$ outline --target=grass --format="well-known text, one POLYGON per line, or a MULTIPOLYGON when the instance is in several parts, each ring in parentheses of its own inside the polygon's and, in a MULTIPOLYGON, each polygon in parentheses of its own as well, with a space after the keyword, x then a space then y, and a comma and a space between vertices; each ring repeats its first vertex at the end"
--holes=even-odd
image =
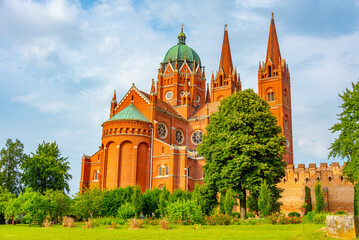
POLYGON ((57 239, 65 240, 69 239, 84 240, 92 239, 96 240, 111 239, 160 239, 162 240, 171 239, 248 239, 252 240, 259 239, 332 239, 326 237, 322 229, 326 225, 322 224, 308 224, 278 225, 241 225, 219 226, 208 226, 204 225, 202 229, 194 230, 192 226, 180 226, 176 225, 170 226, 170 230, 161 230, 160 226, 143 225, 143 228, 136 230, 130 230, 127 224, 119 227, 119 229, 110 229, 105 226, 100 226, 90 229, 82 229, 82 225, 77 224, 74 228, 63 228, 59 225, 47 228, 35 227, 30 227, 26 225, 19 224, 14 226, 8 225, 0 225, 0 237, 2 240, 13 239, 24 239, 28 240, 35 239, 44 239, 48 240, 57 239))

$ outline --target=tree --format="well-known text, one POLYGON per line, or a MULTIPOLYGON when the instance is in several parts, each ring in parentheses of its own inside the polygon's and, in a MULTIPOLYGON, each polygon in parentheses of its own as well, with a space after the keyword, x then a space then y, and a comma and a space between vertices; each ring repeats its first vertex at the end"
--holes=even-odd
POLYGON ((258 202, 258 208, 260 209, 262 217, 267 217, 270 213, 272 209, 272 199, 270 189, 267 183, 266 184, 266 180, 264 180, 261 185, 259 193, 258 202))
POLYGON ((5 212, 5 211, 9 202, 14 196, 14 194, 10 194, 12 193, 7 189, 4 188, 0 186, 0 224, 3 224, 5 219, 4 220, 5 212))
POLYGON ((44 142, 41 144, 39 144, 35 154, 31 153, 32 156, 26 159, 22 166, 23 173, 22 180, 25 186, 30 187, 34 190, 43 193, 48 189, 66 191, 69 193, 70 189, 69 188, 68 181, 73 178, 68 172, 70 169, 69 163, 66 158, 63 158, 56 142, 50 143, 44 142))
POLYGON ((168 200, 169 202, 170 193, 168 189, 167 189, 165 185, 162 189, 160 194, 159 197, 158 207, 160 212, 160 214, 163 218, 166 214, 167 206, 168 200))
POLYGON ((3 148, 0 152, 0 186, 4 187, 14 194, 19 195, 22 189, 21 183, 20 179, 21 175, 20 167, 27 157, 27 155, 23 153, 24 148, 23 144, 17 139, 13 142, 11 139, 7 139, 6 144, 6 148, 3 148))
POLYGON ((91 187, 93 188, 88 188, 83 191, 85 192, 78 192, 74 199, 74 203, 73 208, 74 214, 79 218, 91 218, 102 215, 101 214, 101 210, 103 209, 102 205, 104 193, 103 192, 99 187, 91 187))
POLYGON ((307 185, 305 188, 305 202, 303 206, 304 210, 304 214, 305 216, 308 212, 312 211, 312 204, 311 191, 309 187, 307 185))
POLYGON ((59 221, 61 221, 62 217, 69 215, 70 211, 70 205, 71 201, 70 197, 65 194, 61 190, 57 190, 47 189, 44 194, 45 198, 48 202, 49 206, 49 214, 55 224, 59 221))
POLYGON ((133 194, 131 200, 133 206, 135 210, 135 217, 138 218, 141 216, 142 209, 143 205, 143 199, 142 199, 140 187, 138 185, 134 187, 133 194))
POLYGON ((334 133, 339 133, 339 135, 331 145, 329 154, 328 158, 334 158, 338 157, 346 160, 347 162, 343 170, 343 174, 348 178, 346 179, 354 184, 359 182, 359 177, 359 130, 359 82, 355 83, 352 83, 352 90, 346 89, 343 95, 339 95, 343 101, 343 102, 340 108, 342 108, 342 112, 337 115, 339 122, 334 125, 330 130, 334 133))
POLYGON ((214 189, 205 184, 200 185, 196 184, 193 192, 192 193, 192 198, 201 209, 202 212, 206 215, 210 215, 211 212, 218 204, 217 196, 217 192, 212 190, 214 189))
POLYGON ((273 194, 273 199, 279 199, 281 191, 276 186, 285 175, 284 168, 286 164, 282 161, 285 150, 285 137, 281 134, 282 130, 277 124, 276 117, 271 114, 269 104, 262 99, 251 89, 248 89, 243 91, 235 93, 221 101, 218 112, 211 115, 210 122, 206 129, 208 133, 203 137, 203 142, 197 149, 200 155, 204 156, 206 163, 204 170, 205 176, 204 181, 207 185, 215 187, 218 192, 225 192, 227 188, 232 188, 240 201, 241 215, 242 219, 246 219, 246 192, 255 193, 259 191, 261 180, 266 179, 269 186, 273 194))
POLYGON ((321 188, 321 184, 318 180, 315 186, 315 212, 318 213, 322 212, 324 208, 324 193, 322 189, 321 188))
POLYGON ((145 217, 146 216, 151 217, 152 215, 152 213, 159 213, 159 209, 158 207, 159 203, 159 199, 161 192, 161 190, 157 188, 155 188, 152 190, 148 189, 142 194, 143 206, 142 210, 145 217))
POLYGON ((237 205, 237 200, 236 202, 235 194, 231 188, 229 188, 226 192, 223 203, 223 208, 225 213, 227 214, 231 214, 233 210, 233 207, 237 205))
POLYGON ((357 183, 354 187, 354 213, 355 216, 359 216, 359 184, 357 183))

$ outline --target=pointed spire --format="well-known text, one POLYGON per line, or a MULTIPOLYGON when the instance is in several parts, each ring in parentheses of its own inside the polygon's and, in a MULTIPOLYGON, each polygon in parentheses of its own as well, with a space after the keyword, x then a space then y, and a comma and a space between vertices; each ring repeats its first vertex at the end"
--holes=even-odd
POLYGON ((186 37, 183 31, 183 24, 181 24, 181 31, 178 36, 178 41, 179 39, 178 44, 185 44, 185 41, 186 37))
POLYGON ((274 20, 273 12, 272 11, 272 16, 270 26, 269 36, 267 50, 266 61, 266 65, 268 61, 270 58, 275 67, 276 68, 280 58, 281 58, 280 50, 277 35, 274 20))
POLYGON ((205 103, 210 103, 210 96, 209 85, 207 82, 207 89, 205 103))
POLYGON ((226 76, 230 75, 230 69, 233 69, 233 66, 232 61, 230 48, 228 34, 227 27, 227 23, 225 26, 224 32, 224 36, 223 40, 221 56, 220 61, 219 69, 221 69, 222 68, 226 76))
POLYGON ((156 95, 155 83, 154 79, 152 79, 152 83, 151 88, 150 95, 156 95))
POLYGON ((117 101, 116 92, 116 90, 114 90, 113 101, 117 101))

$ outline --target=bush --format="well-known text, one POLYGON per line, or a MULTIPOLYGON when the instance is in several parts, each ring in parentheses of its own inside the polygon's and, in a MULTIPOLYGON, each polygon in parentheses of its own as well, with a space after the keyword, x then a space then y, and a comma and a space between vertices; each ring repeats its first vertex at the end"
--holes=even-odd
POLYGON ((114 222, 119 225, 123 225, 125 224, 127 219, 126 220, 121 218, 107 217, 98 217, 100 218, 96 218, 92 220, 93 224, 96 225, 112 225, 113 221, 114 222))
POLYGON ((94 226, 94 225, 91 219, 89 217, 88 221, 86 221, 82 227, 83 228, 93 228, 94 226))
POLYGON ((128 225, 129 225, 131 229, 140 229, 143 223, 143 221, 139 219, 133 218, 132 218, 128 220, 128 225))
POLYGON ((176 222, 178 223, 182 222, 185 224, 192 224, 201 223, 203 222, 203 218, 202 213, 199 207, 199 206, 196 205, 194 201, 186 200, 188 201, 182 201, 178 200, 178 201, 173 203, 169 203, 167 207, 167 216, 172 222, 176 222))
POLYGON ((144 223, 144 224, 151 225, 158 225, 159 223, 159 219, 145 217, 147 218, 143 219, 144 223))
MULTIPOLYGON (((251 212, 247 212, 247 218, 255 218, 255 214, 251 212)), ((240 217, 240 216, 241 215, 237 216, 240 217)))
POLYGON ((230 215, 226 214, 215 214, 217 215, 208 216, 206 219, 206 224, 209 225, 230 225, 232 222, 232 217, 230 215))
POLYGON ((346 215, 348 214, 344 211, 338 211, 333 214, 337 215, 346 215))
POLYGON ((139 186, 136 186, 133 191, 133 193, 131 199, 132 206, 134 207, 134 210, 136 218, 139 218, 141 215, 143 205, 143 201, 140 188, 139 186))
POLYGON ((75 222, 73 218, 65 216, 65 217, 62 218, 63 222, 62 225, 63 227, 67 227, 71 228, 74 227, 74 222, 75 222))
POLYGON ((135 217, 135 209, 132 205, 131 203, 125 203, 125 204, 121 206, 118 210, 118 216, 119 218, 127 220, 128 219, 135 217))
POLYGON ((234 206, 237 205, 237 204, 234 191, 230 188, 229 188, 226 193, 224 199, 223 204, 224 212, 227 214, 231 214, 234 206))
POLYGON ((48 228, 46 227, 51 227, 52 225, 51 221, 50 220, 46 218, 43 222, 42 225, 43 227, 48 228))
POLYGON ((305 216, 308 212, 312 211, 312 204, 311 191, 309 187, 307 185, 305 188, 305 202, 303 206, 302 206, 304 209, 304 214, 305 216))
POLYGON ((166 230, 168 230, 169 226, 169 221, 162 219, 164 220, 160 220, 159 222, 159 226, 160 224, 161 229, 166 230))
POLYGON ((276 225, 283 224, 298 224, 302 222, 302 218, 297 216, 290 217, 286 217, 285 214, 276 212, 278 213, 274 214, 270 215, 272 216, 268 216, 272 224, 278 224, 276 225))
POLYGON ((326 218, 326 214, 327 215, 331 213, 324 212, 320 213, 308 212, 307 215, 304 216, 304 222, 307 223, 311 223, 320 224, 325 223, 326 218))
POLYGON ((318 213, 322 212, 324 208, 324 194, 321 187, 321 183, 318 181, 315 186, 315 212, 318 213))
POLYGON ((264 217, 268 216, 270 213, 272 209, 272 201, 271 192, 267 183, 266 180, 264 180, 261 185, 259 193, 258 202, 258 207, 261 212, 261 215, 264 217))
POLYGON ((356 183, 354 187, 354 214, 355 216, 359 216, 359 183, 356 183))
POLYGON ((290 212, 288 215, 288 217, 300 217, 301 216, 300 213, 296 212, 290 212))

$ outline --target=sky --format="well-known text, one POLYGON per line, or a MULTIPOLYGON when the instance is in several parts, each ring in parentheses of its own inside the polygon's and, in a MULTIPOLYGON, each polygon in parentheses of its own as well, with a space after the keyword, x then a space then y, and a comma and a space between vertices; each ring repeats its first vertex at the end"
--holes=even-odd
POLYGON ((160 64, 169 48, 177 44, 177 38, 182 22, 187 37, 186 43, 198 53, 209 81, 212 72, 218 70, 224 27, 227 23, 233 63, 240 75, 243 90, 251 87, 257 92, 257 77, 259 61, 265 61, 271 13, 273 11, 282 56, 288 64, 291 76, 294 164, 298 164, 344 162, 340 159, 328 159, 329 147, 336 137, 328 129, 337 122, 337 115, 340 111, 341 100, 338 95, 351 87, 351 82, 357 82, 359 75, 359 1, 339 0, 276 0, 183 1, 164 0, 158 1, 42 0, 0 0, 0 149, 5 146, 6 139, 18 139, 24 144, 26 153, 35 152, 38 145, 44 141, 51 142, 56 141, 64 157, 68 157, 73 178, 70 182, 71 194, 78 192, 81 170, 82 154, 93 155, 101 144, 101 124, 108 119, 111 99, 116 89, 119 101, 133 83, 141 90, 149 92, 152 78, 156 79, 160 64))

